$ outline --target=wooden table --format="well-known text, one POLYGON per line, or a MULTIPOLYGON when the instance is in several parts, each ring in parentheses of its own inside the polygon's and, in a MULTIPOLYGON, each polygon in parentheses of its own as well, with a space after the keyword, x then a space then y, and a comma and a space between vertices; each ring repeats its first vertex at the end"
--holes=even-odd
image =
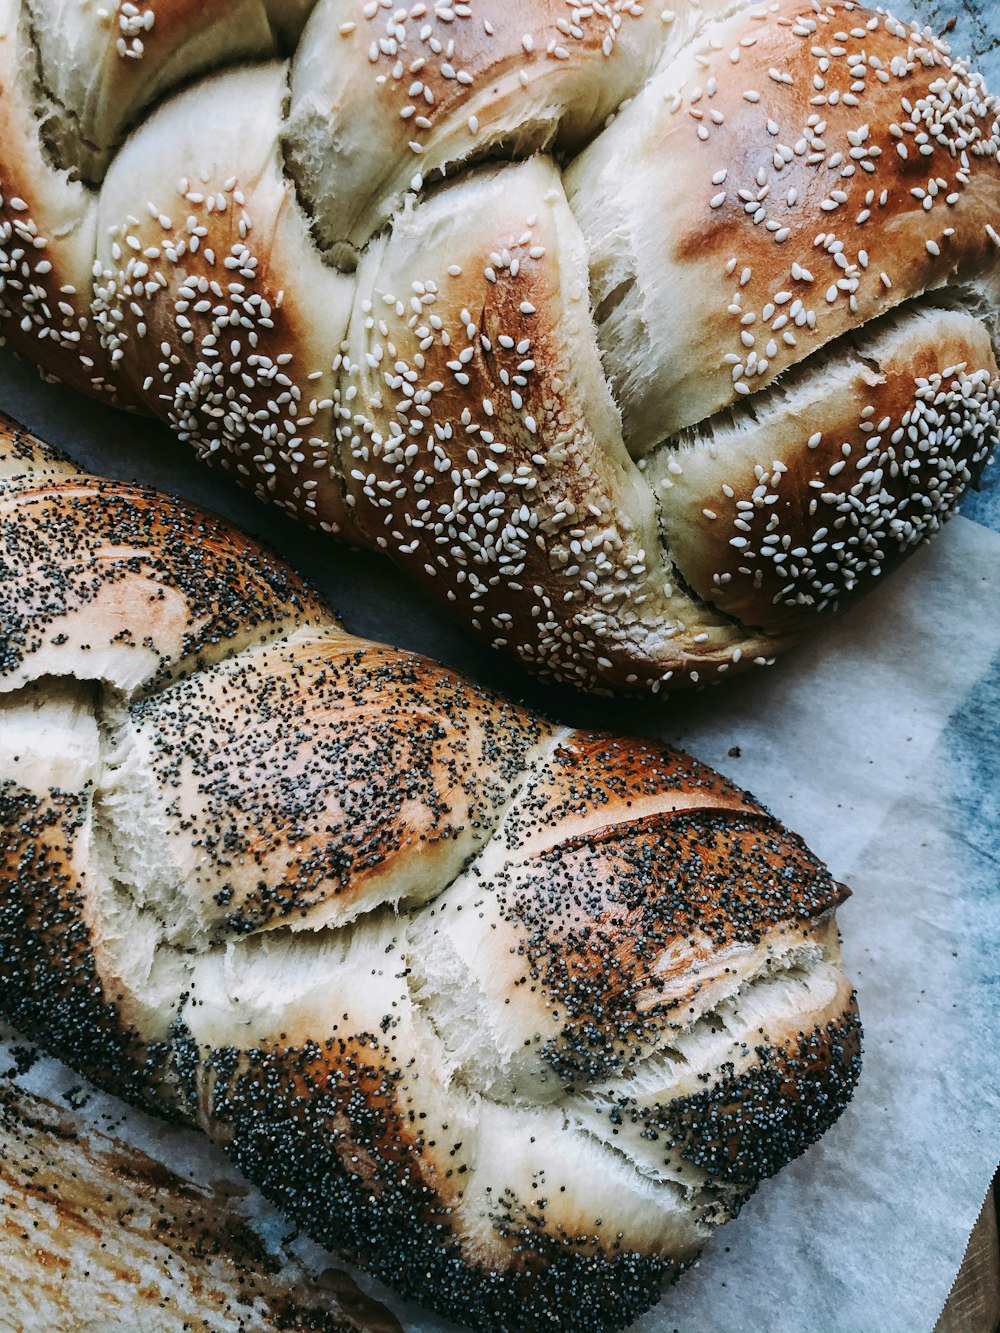
POLYGON ((945 1307, 935 1328, 935 1333, 996 1333, 1000 1328, 1000 1225, 997 1220, 1000 1203, 1000 1172, 998 1172, 970 1238, 964 1261, 945 1307))

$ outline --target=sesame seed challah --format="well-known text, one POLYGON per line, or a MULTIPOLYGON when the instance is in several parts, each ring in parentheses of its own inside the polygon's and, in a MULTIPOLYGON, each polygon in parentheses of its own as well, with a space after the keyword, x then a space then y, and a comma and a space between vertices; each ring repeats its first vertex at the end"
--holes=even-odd
POLYGON ((622 0, 238 0, 223 4, 0 0, 0 332, 49 373, 160 419, 283 511, 355 543, 379 548, 460 619, 542 675, 595 689, 672 687, 767 661, 886 572, 944 518, 981 467, 997 432, 996 314, 1000 301, 998 102, 932 35, 842 0, 780 0, 750 9, 733 0, 675 0, 673 8, 622 0))
POLYGON ((845 893, 796 836, 721 776, 660 744, 560 728, 417 657, 348 636, 289 570, 219 520, 163 495, 86 476, 18 431, 0 449, 0 976, 0 1016, 90 1077, 149 1109, 204 1127, 293 1222, 406 1293, 473 1327, 494 1330, 617 1329, 650 1305, 756 1186, 821 1135, 843 1110, 858 1074, 860 1027, 833 916, 845 893))

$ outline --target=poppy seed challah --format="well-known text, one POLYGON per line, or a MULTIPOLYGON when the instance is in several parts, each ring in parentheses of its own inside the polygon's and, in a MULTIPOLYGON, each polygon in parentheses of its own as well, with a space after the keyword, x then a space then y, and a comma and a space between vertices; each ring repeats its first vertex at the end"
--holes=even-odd
POLYGON ((536 672, 589 688, 663 689, 762 663, 876 580, 942 521, 981 466, 997 433, 996 322, 1000 263, 997 99, 929 33, 841 0, 746 7, 727 0, 675 0, 671 8, 628 0, 420 0, 245 0, 218 6, 163 0, 103 7, 66 0, 0 0, 0 327, 13 347, 68 382, 152 414, 290 515, 386 553, 434 598, 536 672))
POLYGON ((834 912, 845 894, 805 846, 749 796, 695 761, 660 744, 560 728, 415 656, 348 636, 289 570, 219 520, 160 494, 86 476, 18 432, 0 448, 0 1016, 90 1077, 146 1107, 205 1128, 293 1222, 402 1291, 473 1327, 492 1330, 618 1328, 651 1304, 754 1188, 821 1135, 846 1106, 859 1069, 860 1028, 851 987, 841 968, 834 912))

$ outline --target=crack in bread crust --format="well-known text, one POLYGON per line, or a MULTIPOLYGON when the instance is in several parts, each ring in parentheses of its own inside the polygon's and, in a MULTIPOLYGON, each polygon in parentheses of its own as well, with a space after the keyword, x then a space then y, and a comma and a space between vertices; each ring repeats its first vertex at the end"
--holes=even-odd
POLYGON ((975 483, 989 455, 1000 421, 1000 386, 987 327, 972 315, 942 306, 931 296, 910 301, 842 336, 725 414, 719 414, 664 443, 650 456, 646 474, 659 501, 665 537, 693 590, 720 612, 740 618, 750 616, 763 631, 777 633, 835 611, 899 563, 912 548, 940 529, 966 487, 975 483))

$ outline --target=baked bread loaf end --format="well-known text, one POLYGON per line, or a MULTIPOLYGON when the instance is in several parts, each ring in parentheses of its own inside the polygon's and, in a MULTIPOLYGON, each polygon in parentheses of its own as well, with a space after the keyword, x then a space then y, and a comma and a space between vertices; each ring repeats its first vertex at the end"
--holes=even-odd
POLYGON ((0 1086, 0 1329, 5 1333, 279 1333, 401 1333, 399 1324, 387 1310, 362 1295, 345 1272, 326 1271, 318 1282, 286 1252, 272 1253, 240 1214, 235 1195, 249 1193, 246 1185, 195 1183, 114 1137, 85 1127, 77 1116, 17 1086, 0 1086))
POLYGON ((412 655, 348 636, 292 573, 222 523, 165 496, 80 475, 15 431, 0 470, 0 599, 6 646, 0 672, 0 1007, 9 1021, 92 1078, 148 1108, 206 1129, 294 1222, 403 1292, 473 1327, 492 1330, 617 1329, 651 1304, 762 1179, 802 1152, 841 1115, 859 1072, 860 1027, 852 989, 842 969, 834 913, 846 894, 805 846, 747 794, 688 757, 657 743, 561 728, 412 655))

